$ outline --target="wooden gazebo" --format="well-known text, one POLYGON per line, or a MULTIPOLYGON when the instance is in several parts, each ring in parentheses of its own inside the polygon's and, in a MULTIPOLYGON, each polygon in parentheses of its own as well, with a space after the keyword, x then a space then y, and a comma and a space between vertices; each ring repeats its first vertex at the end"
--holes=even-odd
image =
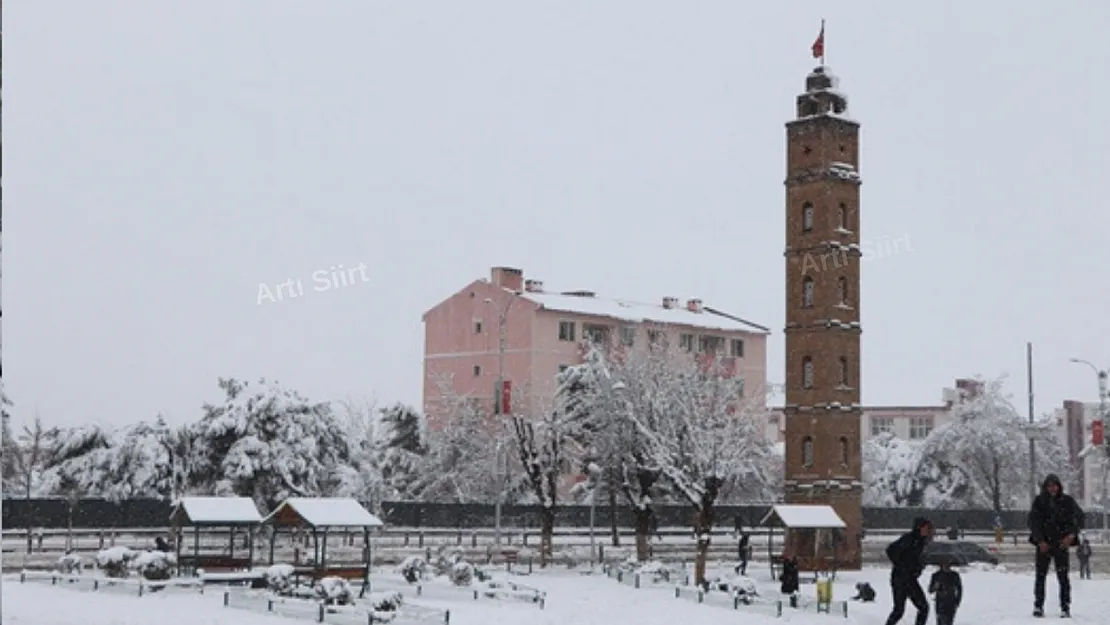
POLYGON ((776 566, 781 563, 781 554, 775 554, 774 532, 777 527, 783 530, 785 545, 797 560, 799 571, 813 572, 834 571, 838 568, 837 555, 837 545, 846 525, 832 507, 827 505, 774 505, 761 520, 760 525, 769 528, 768 547, 773 577, 777 577, 775 572, 776 566))
POLYGON ((286 500, 265 518, 262 523, 273 526, 269 560, 273 564, 278 532, 282 529, 303 529, 311 532, 313 547, 313 558, 310 565, 293 564, 298 576, 305 576, 314 580, 330 576, 334 576, 352 580, 361 579, 363 584, 361 595, 368 591, 371 560, 370 531, 384 525, 380 519, 368 511, 356 500, 347 498, 291 498, 286 500), (362 530, 363 544, 361 562, 356 565, 347 564, 333 565, 328 562, 328 540, 329 532, 341 531, 345 533, 357 528, 362 530))
POLYGON ((170 521, 175 537, 178 574, 183 569, 195 572, 199 569, 214 571, 231 571, 251 568, 253 561, 253 530, 261 524, 262 518, 251 498, 237 497, 184 497, 176 502, 170 516, 170 521), (202 553, 201 542, 201 530, 226 528, 229 533, 228 545, 218 553, 202 553), (193 528, 192 551, 183 553, 184 533, 185 528, 193 528), (237 534, 245 536, 247 545, 237 558, 235 540, 237 534))

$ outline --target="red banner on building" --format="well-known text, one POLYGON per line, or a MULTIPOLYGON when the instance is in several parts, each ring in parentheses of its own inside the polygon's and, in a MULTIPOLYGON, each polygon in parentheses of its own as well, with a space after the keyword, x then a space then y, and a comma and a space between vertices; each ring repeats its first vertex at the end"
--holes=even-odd
POLYGON ((1104 445, 1104 425, 1102 421, 1094 421, 1092 424, 1092 445, 1097 447, 1104 445))

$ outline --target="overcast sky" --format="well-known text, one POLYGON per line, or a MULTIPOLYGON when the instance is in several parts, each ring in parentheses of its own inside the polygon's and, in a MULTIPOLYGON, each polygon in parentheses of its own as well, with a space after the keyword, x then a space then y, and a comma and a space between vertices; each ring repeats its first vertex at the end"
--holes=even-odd
POLYGON ((1010 389, 1025 406, 1025 341, 1034 341, 1038 413, 1068 398, 1096 399, 1095 375, 1066 361, 1074 355, 1110 367, 1110 247, 1108 83, 1110 2, 932 2, 922 11, 891 2, 582 1, 420 2, 241 0, 52 2, 24 0, 4 3, 5 364, 6 389, 21 420, 37 412, 52 423, 122 423, 164 414, 176 422, 196 418, 203 402, 218 399, 217 376, 276 379, 315 399, 375 398, 420 403, 424 311, 497 264, 515 266, 553 287, 649 301, 668 295, 692 297, 773 328, 768 377, 783 379, 784 125, 814 63, 808 54, 822 17, 828 18, 826 53, 862 129, 862 238, 877 250, 863 267, 864 399, 867 404, 934 404, 957 376, 1012 374, 1010 389), (351 286, 313 292, 313 271, 367 265, 351 286), (304 297, 258 305, 259 285, 302 279, 304 297))

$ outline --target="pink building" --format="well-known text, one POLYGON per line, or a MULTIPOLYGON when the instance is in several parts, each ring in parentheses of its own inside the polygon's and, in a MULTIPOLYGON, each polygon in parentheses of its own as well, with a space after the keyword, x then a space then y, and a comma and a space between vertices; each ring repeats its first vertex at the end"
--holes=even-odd
POLYGON ((497 411, 498 378, 505 380, 505 396, 512 396, 511 412, 526 412, 549 406, 555 392, 556 376, 565 368, 582 362, 584 339, 629 347, 651 343, 667 345, 670 349, 715 354, 730 372, 746 380, 745 394, 762 393, 766 379, 767 328, 710 307, 695 299, 684 302, 669 296, 654 304, 630 302, 600 297, 589 291, 548 292, 539 280, 525 280, 521 269, 494 267, 489 280, 476 280, 425 312, 424 411, 433 418, 442 411, 443 388, 497 411))

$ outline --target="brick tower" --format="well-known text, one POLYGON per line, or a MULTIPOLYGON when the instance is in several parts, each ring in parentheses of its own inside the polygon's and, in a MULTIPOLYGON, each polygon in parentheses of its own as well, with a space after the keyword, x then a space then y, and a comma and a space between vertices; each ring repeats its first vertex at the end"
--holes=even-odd
POLYGON ((848 529, 837 536, 800 531, 790 533, 787 544, 805 571, 823 567, 833 553, 839 569, 860 569, 860 533, 862 524, 860 336, 860 229, 859 124, 847 117, 847 98, 837 90, 837 79, 822 65, 807 75, 805 92, 796 98, 797 117, 787 123, 786 217, 786 279, 785 494, 786 504, 831 504, 845 522, 848 529))

